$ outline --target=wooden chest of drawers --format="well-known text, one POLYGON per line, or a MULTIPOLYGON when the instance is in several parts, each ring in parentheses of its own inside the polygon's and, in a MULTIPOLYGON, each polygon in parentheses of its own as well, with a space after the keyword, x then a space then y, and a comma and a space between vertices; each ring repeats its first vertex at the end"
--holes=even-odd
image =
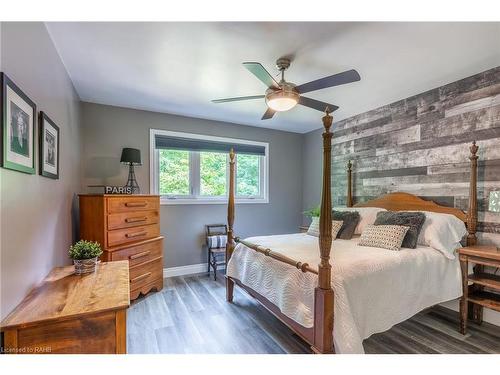
POLYGON ((136 299, 141 293, 145 294, 152 289, 161 290, 163 286, 163 239, 160 235, 159 196, 147 195, 102 195, 80 195, 80 235, 81 239, 96 241, 100 243, 103 249, 102 261, 128 260, 130 269, 130 299, 136 299))

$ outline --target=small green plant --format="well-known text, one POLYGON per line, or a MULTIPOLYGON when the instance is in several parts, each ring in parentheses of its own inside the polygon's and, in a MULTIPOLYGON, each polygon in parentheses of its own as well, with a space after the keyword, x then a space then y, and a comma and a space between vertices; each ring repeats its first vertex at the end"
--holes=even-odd
POLYGON ((305 216, 310 217, 319 217, 320 215, 320 206, 318 205, 319 206, 310 209, 303 212, 305 216))
POLYGON ((88 241, 84 240, 80 240, 72 246, 70 246, 69 253, 69 258, 76 260, 89 259, 93 258, 98 257, 102 254, 102 250, 100 244, 97 242, 88 241))

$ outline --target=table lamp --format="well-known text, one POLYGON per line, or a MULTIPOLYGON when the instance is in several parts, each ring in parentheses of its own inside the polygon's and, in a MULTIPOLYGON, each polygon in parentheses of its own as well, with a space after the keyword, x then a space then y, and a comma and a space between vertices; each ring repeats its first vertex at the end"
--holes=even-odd
POLYGON ((123 148, 122 151, 120 162, 129 165, 129 172, 127 184, 124 186, 131 189, 132 194, 140 194, 140 189, 135 176, 134 166, 138 165, 142 165, 141 160, 140 150, 132 148, 123 148))

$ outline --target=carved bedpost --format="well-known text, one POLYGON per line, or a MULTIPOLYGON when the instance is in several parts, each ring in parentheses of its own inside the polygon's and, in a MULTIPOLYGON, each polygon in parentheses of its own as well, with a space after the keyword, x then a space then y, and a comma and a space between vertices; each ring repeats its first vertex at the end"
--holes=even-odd
POLYGON ((467 230, 468 228, 467 245, 470 246, 475 245, 477 242, 476 232, 478 216, 477 209, 477 162, 478 158, 477 153, 479 148, 474 140, 470 149, 470 156, 471 166, 470 177, 469 200, 469 206, 467 214, 467 230))
POLYGON ((332 207, 331 200, 331 145, 332 133, 329 131, 332 124, 332 117, 327 107, 325 116, 323 118, 323 125, 325 129, 323 135, 323 179, 319 231, 320 263, 318 267, 318 285, 315 290, 314 317, 314 342, 313 351, 317 353, 333 353, 333 319, 334 297, 333 291, 331 287, 331 275, 330 254, 332 241, 331 224, 332 207))
MULTIPOLYGON (((229 162, 229 185, 228 208, 227 216, 228 230, 227 234, 226 255, 226 268, 235 246, 234 239, 233 229, 235 208, 235 189, 234 185, 235 175, 235 153, 232 148, 229 154, 230 161, 229 162)), ((226 276, 226 300, 232 303, 233 299, 234 281, 226 276)))
POLYGON ((347 207, 351 207, 353 206, 352 187, 352 164, 351 160, 349 160, 346 166, 347 174, 347 198, 346 205, 347 207))

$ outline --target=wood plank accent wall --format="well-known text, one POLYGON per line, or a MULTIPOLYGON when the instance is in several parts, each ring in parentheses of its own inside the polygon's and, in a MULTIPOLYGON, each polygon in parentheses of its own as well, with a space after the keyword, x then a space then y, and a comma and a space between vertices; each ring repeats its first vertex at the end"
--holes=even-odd
POLYGON ((478 190, 479 232, 500 233, 500 214, 486 212, 490 190, 500 190, 500 66, 481 73, 338 122, 333 127, 332 171, 333 205, 346 204, 346 162, 352 159, 355 202, 361 202, 389 192, 400 191, 409 192, 427 199, 462 209, 467 209, 469 174, 469 144, 475 139, 479 144, 478 190))

